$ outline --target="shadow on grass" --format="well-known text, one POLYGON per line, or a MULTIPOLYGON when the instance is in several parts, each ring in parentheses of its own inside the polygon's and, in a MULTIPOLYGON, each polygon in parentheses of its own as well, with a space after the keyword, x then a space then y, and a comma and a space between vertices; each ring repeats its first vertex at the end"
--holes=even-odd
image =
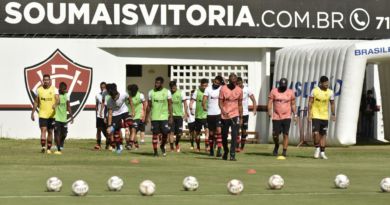
MULTIPOLYGON (((133 155, 148 156, 154 156, 154 153, 150 152, 129 152, 133 155)), ((160 153, 158 154, 162 156, 162 153, 160 153)))
POLYGON ((274 157, 272 153, 266 152, 246 152, 243 154, 253 156, 270 156, 274 157))
POLYGON ((215 157, 195 157, 195 159, 199 159, 212 160, 222 160, 222 159, 218 157, 219 158, 215 157))

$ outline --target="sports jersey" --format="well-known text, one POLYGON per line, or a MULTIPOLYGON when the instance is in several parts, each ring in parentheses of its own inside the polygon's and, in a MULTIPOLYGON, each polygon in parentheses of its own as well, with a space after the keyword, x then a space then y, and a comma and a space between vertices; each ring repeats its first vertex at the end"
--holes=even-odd
POLYGON ((151 120, 154 121, 163 121, 168 120, 169 116, 168 103, 168 99, 172 99, 172 96, 170 91, 163 87, 160 91, 153 89, 149 91, 149 101, 151 101, 151 120))
POLYGON ((207 114, 210 115, 220 115, 221 113, 221 111, 219 107, 219 96, 220 90, 222 86, 220 86, 216 89, 215 89, 211 86, 210 86, 205 89, 204 96, 207 96, 207 114))
POLYGON ((64 94, 60 94, 59 97, 59 103, 57 107, 56 106, 55 115, 55 121, 59 122, 63 122, 63 123, 67 122, 67 103, 69 100, 69 98, 67 94, 66 93, 64 94))
POLYGON ((290 119, 292 111, 291 110, 291 103, 295 98, 294 92, 290 89, 288 89, 284 92, 279 92, 278 88, 273 88, 270 93, 268 97, 273 103, 273 114, 272 119, 275 120, 279 120, 290 119))
POLYGON ((221 115, 222 120, 223 119, 229 119, 240 116, 239 115, 239 110, 238 101, 242 101, 243 94, 242 90, 239 86, 235 86, 234 90, 230 90, 227 85, 224 85, 221 89, 219 98, 224 102, 223 105, 223 109, 227 114, 229 116, 221 115))
MULTIPOLYGON (((143 103, 145 100, 144 94, 139 92, 137 92, 135 96, 132 97, 132 100, 135 112, 135 116, 133 116, 134 121, 135 120, 137 120, 141 119, 141 118, 143 111, 143 103)), ((126 104, 128 108, 129 112, 131 109, 130 104, 127 100, 126 104)))
POLYGON ((187 100, 186 99, 185 93, 178 89, 176 92, 172 94, 172 100, 173 116, 178 116, 182 117, 184 115, 183 108, 183 101, 187 100))
POLYGON ((107 107, 108 109, 112 109, 112 116, 118 116, 127 112, 129 112, 127 105, 126 106, 126 101, 128 101, 129 95, 125 92, 121 92, 123 93, 119 93, 119 96, 117 100, 113 100, 113 98, 112 97, 106 98, 107 100, 107 107))
POLYGON ((312 90, 310 97, 314 99, 313 100, 311 111, 312 118, 314 119, 329 120, 329 101, 333 101, 334 99, 334 94, 332 90, 328 89, 324 91, 318 87, 317 87, 312 90))
POLYGON ((96 102, 96 107, 97 105, 96 112, 96 116, 99 118, 104 118, 104 117, 106 113, 105 107, 107 106, 104 106, 103 111, 100 109, 102 109, 101 106, 103 103, 107 102, 106 99, 107 93, 105 92, 99 92, 96 96, 95 98, 96 102), (102 116, 99 116, 100 114, 101 111, 102 113, 102 116))
POLYGON ((192 99, 196 101, 195 116, 196 119, 206 119, 207 117, 207 112, 203 110, 202 104, 204 92, 203 92, 199 89, 197 89, 193 94, 192 99))
MULTIPOLYGON (((191 109, 190 106, 190 100, 187 100, 187 105, 188 109, 187 111, 189 115, 188 118, 188 123, 192 123, 195 122, 195 115, 192 114, 190 110, 191 109)), ((196 105, 197 104, 193 103, 192 108, 192 110, 195 110, 196 109, 196 105)))
POLYGON ((249 100, 250 96, 254 95, 253 94, 252 90, 246 85, 244 85, 243 89, 242 87, 243 93, 243 104, 242 102, 243 108, 243 114, 244 116, 249 115, 249 100))
POLYGON ((53 106, 55 103, 55 97, 58 93, 58 90, 53 86, 51 86, 46 89, 42 86, 41 86, 35 91, 34 92, 37 97, 38 97, 39 101, 39 117, 42 118, 48 119, 49 118, 54 118, 55 112, 54 108, 53 110, 53 106))

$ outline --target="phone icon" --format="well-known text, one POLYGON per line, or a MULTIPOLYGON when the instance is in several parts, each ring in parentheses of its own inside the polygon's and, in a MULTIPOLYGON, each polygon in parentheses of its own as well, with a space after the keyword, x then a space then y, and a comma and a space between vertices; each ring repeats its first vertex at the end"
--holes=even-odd
POLYGON ((359 14, 358 13, 354 13, 353 17, 355 21, 359 26, 364 27, 366 25, 366 21, 360 21, 359 18, 359 14))

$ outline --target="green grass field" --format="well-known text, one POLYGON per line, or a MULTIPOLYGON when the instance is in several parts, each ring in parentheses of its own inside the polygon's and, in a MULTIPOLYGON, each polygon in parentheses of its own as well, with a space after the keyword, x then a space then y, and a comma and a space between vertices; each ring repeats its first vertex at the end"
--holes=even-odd
POLYGON ((278 160, 270 154, 272 150, 272 145, 248 145, 245 152, 238 154, 236 163, 208 157, 205 153, 195 153, 190 151, 187 142, 183 143, 183 153, 168 153, 167 157, 153 158, 150 142, 137 151, 125 151, 120 155, 106 151, 92 151, 95 142, 86 140, 67 140, 64 152, 61 156, 41 154, 39 148, 39 140, 16 140, 0 139, 0 205, 15 204, 95 204, 170 204, 280 204, 284 205, 305 204, 355 204, 390 204, 390 193, 380 193, 379 183, 382 178, 390 175, 390 146, 386 145, 368 146, 356 146, 345 148, 327 148, 327 154, 330 160, 316 160, 312 158, 313 148, 309 147, 300 148, 290 147, 287 160, 278 160), (76 197, 71 195, 71 183, 79 178, 87 181, 90 187, 90 191, 86 197, 76 197), (153 197, 143 197, 138 192, 138 184, 145 179, 150 179, 156 183, 157 191, 153 197), (106 185, 107 178, 116 174, 125 180, 125 185, 121 192, 108 192, 106 185), (242 194, 237 196, 229 195, 226 188, 227 181, 234 178, 244 181, 245 188, 242 194), (45 181, 52 176, 58 176, 63 182, 62 192, 52 193, 45 191, 45 181), (273 174, 279 174, 285 179, 285 187, 281 190, 269 190, 266 185, 268 178, 273 174), (198 178, 200 185, 199 190, 192 192, 183 191, 182 184, 183 177, 192 175, 198 178), (349 189, 342 190, 334 188, 333 179, 338 173, 343 173, 349 176, 351 183, 349 189), (257 173, 251 175, 247 174, 247 169, 255 169, 257 173), (133 159, 137 159, 141 162, 135 165, 129 162, 133 159))

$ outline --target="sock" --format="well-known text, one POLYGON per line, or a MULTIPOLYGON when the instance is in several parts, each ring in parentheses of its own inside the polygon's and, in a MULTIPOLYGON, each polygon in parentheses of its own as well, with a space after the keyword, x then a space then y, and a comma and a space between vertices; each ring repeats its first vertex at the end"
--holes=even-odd
POLYGON ((205 140, 205 148, 207 149, 209 146, 209 138, 206 137, 205 140))
POLYGON ((97 141, 97 145, 101 146, 101 138, 97 138, 96 143, 97 141))
POLYGON ((237 136, 237 138, 236 142, 237 142, 236 148, 237 150, 240 146, 241 140, 240 136, 237 136))
POLYGON ((320 151, 323 152, 325 152, 325 147, 320 147, 320 151))
POLYGON ((210 153, 214 153, 214 136, 209 136, 209 143, 210 149, 210 153))
POLYGON ((164 152, 165 150, 165 146, 167 142, 168 138, 168 135, 167 134, 163 134, 162 137, 162 139, 160 147, 164 152))
POLYGON ((316 143, 315 148, 319 148, 321 146, 317 144, 316 143))
POLYGON ((241 139, 241 149, 243 150, 245 146, 246 142, 246 139, 247 135, 243 135, 241 139))
POLYGON ((52 141, 50 140, 48 140, 47 143, 47 149, 50 150, 52 145, 52 141))
POLYGON ((200 138, 198 135, 195 140, 196 141, 197 149, 200 149, 200 138))
POLYGON ((135 141, 134 144, 136 148, 140 148, 139 147, 138 141, 135 141))
POLYGON ((174 143, 170 143, 170 149, 173 150, 174 150, 174 143))
POLYGON ((284 155, 287 151, 287 149, 283 149, 283 153, 284 155))
POLYGON ((180 134, 176 136, 176 139, 175 144, 177 148, 179 144, 181 139, 181 134, 180 134))
POLYGON ((133 140, 129 140, 128 145, 132 146, 134 143, 134 141, 133 140))
POLYGON ((154 152, 157 152, 158 139, 158 135, 154 134, 153 133, 152 139, 152 143, 154 152))
POLYGON ((194 140, 193 136, 191 136, 190 141, 191 147, 194 147, 194 140))
POLYGON ((61 138, 60 147, 64 148, 62 147, 64 147, 64 143, 67 136, 65 135, 64 134, 61 138))
POLYGON ((46 147, 46 139, 41 139, 41 147, 46 147))
POLYGON ((218 148, 222 148, 222 137, 221 133, 217 133, 216 136, 216 140, 217 146, 218 148))
POLYGON ((119 136, 115 138, 116 144, 116 149, 119 150, 120 148, 121 143, 122 145, 122 141, 121 136, 120 138, 119 136))

